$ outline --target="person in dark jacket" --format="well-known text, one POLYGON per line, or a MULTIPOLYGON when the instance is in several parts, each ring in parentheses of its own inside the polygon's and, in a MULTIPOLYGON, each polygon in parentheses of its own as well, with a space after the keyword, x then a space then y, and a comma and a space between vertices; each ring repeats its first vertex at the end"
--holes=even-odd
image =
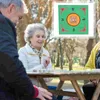
POLYGON ((34 98, 38 98, 42 100, 47 100, 44 98, 46 98, 50 100, 52 99, 52 94, 46 90, 42 88, 34 86, 32 84, 27 74, 26 73, 25 69, 22 63, 18 58, 17 46, 16 39, 16 33, 15 26, 22 17, 26 10, 25 11, 26 7, 24 1, 20 0, 0 0, 0 100, 37 100, 34 98))

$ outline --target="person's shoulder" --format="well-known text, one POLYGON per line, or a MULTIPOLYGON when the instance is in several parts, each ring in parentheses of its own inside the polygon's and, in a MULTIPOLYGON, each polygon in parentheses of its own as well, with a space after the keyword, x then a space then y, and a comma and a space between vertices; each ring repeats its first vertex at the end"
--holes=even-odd
POLYGON ((18 51, 18 53, 25 52, 26 50, 25 46, 21 47, 18 51))
POLYGON ((5 24, 5 19, 3 15, 1 13, 0 15, 0 23, 5 24))
POLYGON ((93 47, 95 48, 99 46, 100 48, 100 41, 93 47))
POLYGON ((100 42, 99 42, 93 47, 92 52, 100 50, 100 42))

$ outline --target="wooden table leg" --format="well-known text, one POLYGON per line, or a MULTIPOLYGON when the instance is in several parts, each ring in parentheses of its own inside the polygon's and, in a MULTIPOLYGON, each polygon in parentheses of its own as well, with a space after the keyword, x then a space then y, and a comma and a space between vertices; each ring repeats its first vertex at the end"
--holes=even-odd
POLYGON ((60 90, 64 83, 65 82, 60 80, 59 84, 58 85, 56 90, 60 90))
POLYGON ((80 99, 81 100, 86 100, 78 84, 76 80, 72 80, 71 82, 76 91, 78 96, 80 99))
MULTIPOLYGON (((59 80, 61 81, 59 82, 57 87, 56 90, 61 90, 62 85, 63 87, 64 81, 59 80)), ((60 94, 61 91, 57 91, 57 94, 60 94)), ((63 91, 63 90, 62 89, 62 91, 63 91)), ((56 96, 57 96, 57 95, 56 94, 56 96)))
POLYGON ((98 98, 100 94, 100 82, 99 82, 93 95, 92 100, 98 100, 98 98))
POLYGON ((44 77, 39 77, 37 78, 40 83, 42 87, 48 90, 48 87, 43 78, 44 77))
MULTIPOLYGON (((56 90, 49 90, 49 91, 57 95, 61 94, 59 93, 63 91, 60 90, 64 82, 65 81, 60 81, 58 85, 56 90), (60 91, 57 91, 58 90, 60 91), (55 93, 55 92, 56 92, 57 93, 55 93)), ((44 80, 43 77, 39 77, 37 78, 40 83, 42 87, 48 90, 48 86, 47 85, 44 80)))

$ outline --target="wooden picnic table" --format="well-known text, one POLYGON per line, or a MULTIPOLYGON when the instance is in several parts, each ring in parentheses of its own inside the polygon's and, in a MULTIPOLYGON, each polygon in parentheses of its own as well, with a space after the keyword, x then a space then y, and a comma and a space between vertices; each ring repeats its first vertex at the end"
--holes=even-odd
MULTIPOLYGON (((51 92, 56 95, 72 96, 76 96, 80 98, 80 100, 86 100, 83 93, 82 92, 79 85, 77 81, 80 80, 85 80, 96 79, 100 79, 100 70, 98 69, 99 70, 95 69, 97 70, 82 71, 64 71, 60 70, 62 71, 58 71, 54 70, 56 71, 46 72, 47 71, 43 72, 27 72, 28 76, 31 78, 36 78, 38 79, 40 83, 43 88, 48 89, 47 85, 43 78, 49 78, 54 77, 52 78, 58 77, 60 81, 59 82, 56 90, 48 90, 51 92), (74 87, 75 91, 76 92, 72 92, 66 91, 61 90, 61 88, 63 85, 65 81, 69 81, 71 82, 73 87, 74 87)), ((97 100, 97 99, 100 94, 100 90, 99 92, 100 88, 100 81, 97 86, 96 90, 93 95, 92 100, 97 100)))

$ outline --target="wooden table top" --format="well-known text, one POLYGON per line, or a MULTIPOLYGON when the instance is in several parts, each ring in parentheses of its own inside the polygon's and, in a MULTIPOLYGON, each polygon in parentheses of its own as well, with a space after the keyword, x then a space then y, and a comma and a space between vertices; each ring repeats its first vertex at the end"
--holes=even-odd
POLYGON ((85 70, 78 71, 74 71, 60 70, 51 70, 53 71, 49 70, 51 71, 46 70, 42 70, 35 72, 27 72, 28 76, 32 77, 33 76, 37 76, 50 77, 65 77, 69 79, 71 76, 71 78, 80 79, 96 79, 94 78, 99 79, 100 79, 100 69, 96 69, 92 70, 87 70, 83 71, 85 70))

